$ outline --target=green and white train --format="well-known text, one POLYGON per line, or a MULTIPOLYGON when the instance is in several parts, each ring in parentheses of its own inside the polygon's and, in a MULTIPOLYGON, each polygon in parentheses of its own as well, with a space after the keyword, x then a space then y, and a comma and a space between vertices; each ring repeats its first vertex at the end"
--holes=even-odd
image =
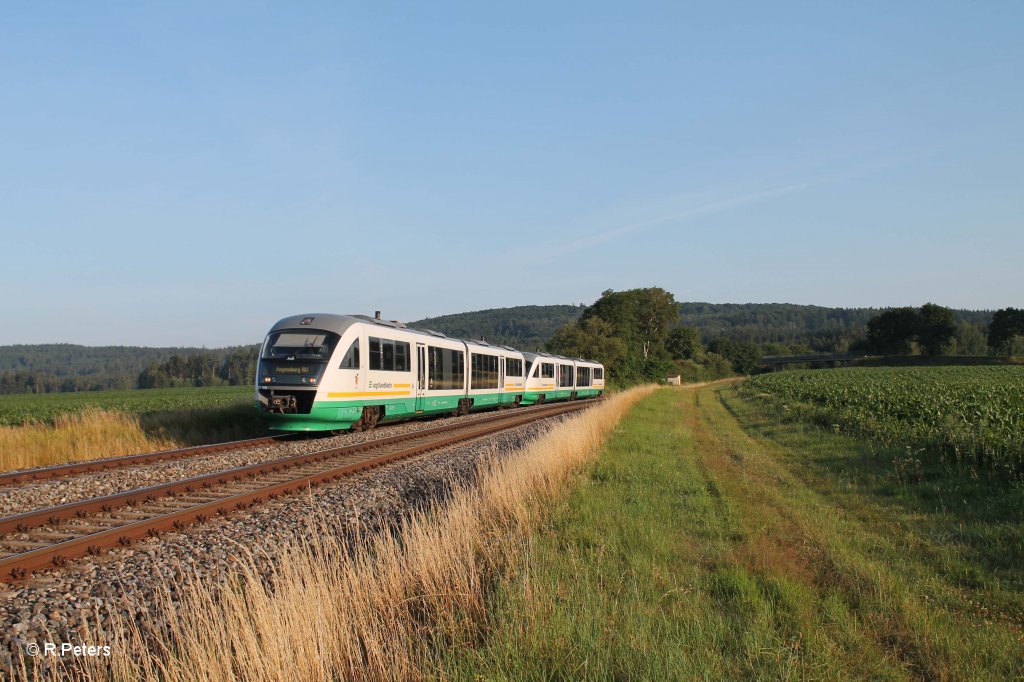
POLYGON ((258 405, 268 416, 271 429, 286 431, 327 431, 372 429, 376 424, 438 414, 465 414, 478 410, 602 396, 605 390, 604 368, 600 363, 537 353, 523 353, 510 347, 448 337, 440 332, 411 329, 400 323, 362 315, 315 314, 286 317, 272 327, 262 346, 256 380, 258 405))

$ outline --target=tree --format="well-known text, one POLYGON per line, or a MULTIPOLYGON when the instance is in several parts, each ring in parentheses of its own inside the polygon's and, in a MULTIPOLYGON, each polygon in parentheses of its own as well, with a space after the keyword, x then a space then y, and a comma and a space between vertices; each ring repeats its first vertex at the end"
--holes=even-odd
POLYGON ((569 323, 558 330, 548 343, 548 348, 551 352, 569 357, 579 357, 601 362, 609 371, 615 377, 615 369, 621 366, 622 361, 626 354, 626 345, 621 339, 616 337, 611 324, 598 317, 591 317, 585 320, 569 323))
POLYGON ((937 356, 948 350, 957 330, 955 318, 951 309, 931 303, 926 303, 920 309, 918 316, 918 325, 916 338, 926 355, 937 356))
POLYGON ((1009 307, 997 311, 993 314, 988 333, 988 344, 996 353, 1001 350, 1010 355, 1013 339, 1019 335, 1024 335, 1024 310, 1009 307))
POLYGON ((722 337, 712 341, 708 346, 708 352, 726 358, 731 365, 734 372, 741 374, 751 374, 761 365, 762 353, 760 347, 756 344, 744 341, 735 341, 722 337))
POLYGON ((254 383, 259 349, 257 345, 256 346, 239 348, 229 353, 218 370, 218 377, 231 385, 245 385, 254 383))
POLYGON ((988 345, 986 336, 984 326, 979 324, 962 321, 958 323, 955 340, 956 344, 956 352, 960 355, 977 356, 986 355, 988 351, 988 345))
POLYGON ((909 355, 912 350, 912 343, 916 338, 918 331, 919 316, 916 310, 910 307, 902 307, 886 311, 877 316, 870 319, 867 324, 869 343, 874 352, 884 355, 909 355))
MULTIPOLYGON (((672 294, 658 287, 618 292, 609 289, 603 293, 600 299, 584 311, 580 319, 581 325, 591 318, 599 318, 610 326, 611 336, 621 341, 624 347, 623 354, 617 365, 609 365, 609 372, 620 381, 625 383, 662 378, 673 366, 664 342, 673 326, 679 322, 678 306, 672 294)), ((548 347, 559 348, 560 341, 548 347)))
POLYGON ((703 356, 704 348, 701 342, 699 329, 691 327, 677 327, 671 330, 666 341, 666 349, 674 360, 694 360, 703 356))

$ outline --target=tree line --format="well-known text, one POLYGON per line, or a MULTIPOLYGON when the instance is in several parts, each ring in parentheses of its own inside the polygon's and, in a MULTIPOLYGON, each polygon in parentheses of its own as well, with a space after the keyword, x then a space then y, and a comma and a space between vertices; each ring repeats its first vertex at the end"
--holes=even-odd
MULTIPOLYGON (((856 352, 891 355, 919 352, 964 355, 1024 355, 1024 312, 1013 307, 993 312, 954 310, 931 304, 916 308, 877 309, 865 308, 844 309, 788 304, 721 304, 676 302, 672 294, 658 287, 617 292, 609 290, 593 305, 524 306, 431 318, 412 323, 410 327, 434 329, 455 337, 488 340, 526 350, 541 350, 602 360, 621 381, 641 381, 682 373, 689 382, 754 372, 762 355, 856 352)), ((256 346, 209 350, 194 348, 92 347, 64 344, 0 346, 0 394, 230 384, 247 384, 255 376, 256 346)))
POLYGON ((867 320, 867 337, 852 348, 879 355, 909 355, 917 351, 925 356, 958 355, 1012 354, 1024 333, 1024 311, 1010 307, 995 311, 987 328, 974 328, 956 320, 953 310, 933 303, 927 303, 919 308, 905 307, 890 309, 867 320))
POLYGON ((168 388, 186 386, 198 387, 224 385, 243 385, 254 384, 258 360, 258 346, 236 348, 223 356, 210 352, 201 352, 186 356, 176 355, 161 363, 154 363, 140 373, 136 382, 136 387, 141 389, 156 388, 168 388))
MULTIPOLYGON (((140 355, 149 362, 133 372, 129 369, 139 360, 127 360, 115 353, 107 356, 106 371, 79 375, 53 372, 28 369, 0 372, 0 394, 46 393, 188 386, 239 385, 254 383, 257 361, 258 345, 215 350, 183 349, 190 352, 175 352, 171 349, 142 349, 140 355)), ((69 364, 74 367, 73 350, 80 347, 59 347, 60 354, 69 353, 69 364)), ((87 359, 80 367, 96 366, 87 359)), ((122 348, 120 352, 134 349, 122 348)))
MULTIPOLYGON (((1020 352, 1024 345, 1024 312, 1010 307, 991 314, 957 311, 929 302, 919 308, 901 308, 879 311, 865 318, 860 308, 839 317, 850 325, 860 319, 861 328, 842 327, 842 344, 817 350, 799 342, 786 343, 779 341, 759 343, 722 332, 709 338, 708 330, 690 324, 681 311, 719 315, 729 306, 677 303, 671 293, 655 287, 622 291, 606 290, 598 301, 584 309, 579 319, 568 323, 556 331, 546 346, 551 353, 600 361, 608 368, 610 378, 621 385, 656 380, 679 374, 687 381, 709 380, 737 374, 752 374, 762 366, 763 354, 796 354, 816 350, 835 352, 855 351, 883 355, 905 355, 917 352, 931 356, 947 354, 979 355, 1020 352)), ((806 315, 813 306, 770 305, 759 314, 806 315)), ((743 316, 754 303, 724 311, 743 316)), ((827 320, 839 309, 819 309, 827 320)))

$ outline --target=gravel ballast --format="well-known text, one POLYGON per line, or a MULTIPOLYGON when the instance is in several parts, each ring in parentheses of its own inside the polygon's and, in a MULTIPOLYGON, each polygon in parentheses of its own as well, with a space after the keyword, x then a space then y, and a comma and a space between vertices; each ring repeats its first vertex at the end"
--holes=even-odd
MULTIPOLYGON (((478 440, 373 469, 332 483, 175 533, 140 542, 131 549, 115 550, 97 558, 78 560, 60 572, 44 572, 21 584, 0 584, 0 626, 3 632, 0 650, 0 670, 6 670, 30 643, 77 642, 76 628, 85 620, 101 627, 114 612, 136 617, 149 611, 156 593, 172 583, 187 582, 193 576, 221 581, 238 567, 238 556, 253 556, 260 571, 267 576, 289 544, 306 533, 312 519, 328 519, 339 534, 349 537, 391 527, 413 511, 445 498, 454 485, 473 482, 481 463, 508 456, 565 418, 557 418, 526 425, 478 440)), ((393 429, 314 440, 317 450, 397 433, 393 429)), ((311 441, 297 441, 286 445, 299 447, 311 441)), ((212 457, 246 456, 234 452, 212 457)), ((392 427, 424 428, 416 424, 392 427)), ((133 475, 115 471, 109 475, 133 475)), ((274 457, 284 456, 278 449, 274 457)))

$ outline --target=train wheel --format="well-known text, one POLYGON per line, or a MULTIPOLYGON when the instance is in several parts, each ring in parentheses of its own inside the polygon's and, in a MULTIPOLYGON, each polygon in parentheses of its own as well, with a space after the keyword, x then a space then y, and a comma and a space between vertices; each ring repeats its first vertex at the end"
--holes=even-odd
POLYGON ((381 407, 372 406, 366 406, 363 410, 363 414, 361 419, 362 425, 362 429, 368 431, 376 427, 381 415, 381 407))

